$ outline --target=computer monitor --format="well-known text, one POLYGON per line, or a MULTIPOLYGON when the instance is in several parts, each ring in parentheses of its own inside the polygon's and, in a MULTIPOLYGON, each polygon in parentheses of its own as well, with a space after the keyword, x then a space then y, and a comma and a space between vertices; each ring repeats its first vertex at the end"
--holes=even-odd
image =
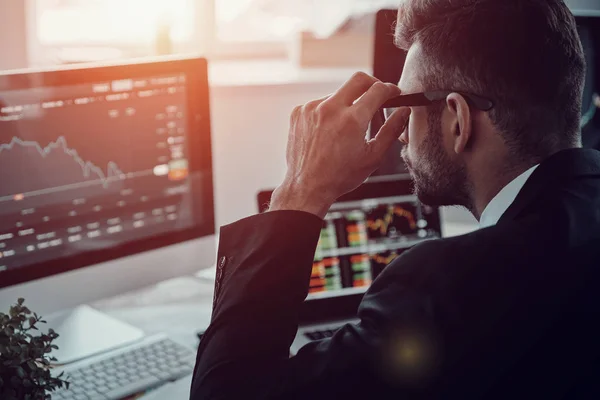
POLYGON ((214 218, 209 97, 206 59, 172 57, 115 64, 71 66, 48 70, 8 72, 0 75, 0 289, 0 304, 4 309, 22 295, 37 312, 48 313, 142 286, 174 276, 193 272, 214 262, 214 218))
MULTIPOLYGON (((315 254, 310 283, 308 301, 326 298, 339 297, 364 293, 373 281, 387 265, 403 252, 423 241, 441 237, 440 215, 438 209, 421 204, 413 192, 411 180, 406 178, 380 177, 371 179, 353 191, 341 197, 332 205, 324 219, 320 237, 315 254)), ((258 193, 259 210, 263 213, 267 208, 273 191, 268 190, 258 193)))
POLYGON ((582 119, 581 123, 582 133, 583 146, 600 150, 600 10, 596 16, 577 16, 578 31, 583 45, 586 59, 587 71, 583 98, 582 119))
MULTIPOLYGON (((381 10, 376 14, 374 47, 373 58, 373 76, 384 82, 398 84, 403 70, 406 57, 406 52, 395 46, 394 41, 394 28, 397 16, 397 10, 389 9, 381 10)), ((390 149, 377 171, 373 174, 374 176, 402 174, 409 173, 400 155, 402 144, 398 141, 390 149)), ((383 125, 384 121, 383 114, 378 112, 370 123, 370 136, 374 137, 383 125)))

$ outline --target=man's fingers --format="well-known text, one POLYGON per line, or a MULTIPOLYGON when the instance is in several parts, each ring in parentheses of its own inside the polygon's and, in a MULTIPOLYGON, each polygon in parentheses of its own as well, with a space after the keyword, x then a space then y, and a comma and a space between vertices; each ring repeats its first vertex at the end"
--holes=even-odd
POLYGON ((377 82, 371 86, 367 92, 353 105, 354 111, 359 113, 360 117, 369 120, 386 101, 401 94, 401 92, 397 85, 389 83, 377 82))
POLYGON ((407 127, 411 110, 407 107, 398 109, 388 118, 375 137, 369 141, 369 145, 376 157, 382 157, 400 136, 407 127))
POLYGON ((298 119, 304 110, 309 110, 311 111, 315 109, 319 106, 325 101, 329 99, 333 94, 328 95, 321 98, 310 101, 303 105, 296 106, 293 110, 290 116, 290 122, 291 124, 298 119))
POLYGON ((318 99, 313 100, 305 104, 305 108, 311 110, 316 108, 324 102, 331 98, 333 95, 334 94, 330 94, 328 95, 318 99))
POLYGON ((379 80, 365 73, 359 72, 352 76, 328 101, 330 101, 350 106, 368 90, 372 86, 379 80))

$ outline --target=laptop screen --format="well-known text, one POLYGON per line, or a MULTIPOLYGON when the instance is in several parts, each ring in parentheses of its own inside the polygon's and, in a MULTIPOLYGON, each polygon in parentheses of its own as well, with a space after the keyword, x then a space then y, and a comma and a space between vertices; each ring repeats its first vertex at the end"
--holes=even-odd
MULTIPOLYGON (((355 190, 343 196, 334 203, 324 219, 320 237, 314 258, 308 299, 364 293, 375 278, 386 266, 403 252, 422 241, 441 237, 439 209, 422 205, 412 191, 410 178, 403 175, 398 177, 380 177, 375 180, 368 181, 355 190)), ((259 193, 258 199, 261 212, 267 210, 272 190, 259 193)))

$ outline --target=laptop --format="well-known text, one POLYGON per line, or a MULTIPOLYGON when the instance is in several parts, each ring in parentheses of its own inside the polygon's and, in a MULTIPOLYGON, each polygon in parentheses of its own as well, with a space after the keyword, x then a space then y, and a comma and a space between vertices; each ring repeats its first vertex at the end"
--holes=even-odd
MULTIPOLYGON (((308 296, 301 311, 299 329, 291 348, 291 353, 296 354, 298 350, 309 342, 332 336, 335 331, 345 324, 358 322, 356 316, 359 303, 373 281, 389 263, 405 251, 421 242, 441 237, 440 215, 439 209, 422 205, 412 191, 412 182, 408 174, 372 178, 356 189, 338 199, 332 206, 324 219, 319 241, 315 252, 308 296)), ((258 194, 259 212, 265 212, 269 205, 273 190, 265 190, 258 194)))

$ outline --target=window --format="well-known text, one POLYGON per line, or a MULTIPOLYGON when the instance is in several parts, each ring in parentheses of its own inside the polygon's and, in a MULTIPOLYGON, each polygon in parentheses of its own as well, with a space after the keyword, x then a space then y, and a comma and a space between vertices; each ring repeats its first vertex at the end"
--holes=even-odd
POLYGON ((192 39, 194 32, 194 0, 37 0, 37 29, 38 39, 41 45, 105 44, 144 44, 151 43, 156 37, 162 26, 172 26, 170 36, 174 42, 181 43, 192 39))
POLYGON ((285 0, 215 0, 216 38, 222 42, 278 42, 285 41, 302 27, 302 17, 311 1, 285 0))
POLYGON ((287 57, 289 45, 300 31, 311 31, 318 37, 327 37, 345 24, 353 15, 371 13, 377 9, 396 5, 397 0, 27 0, 29 7, 30 29, 30 51, 43 59, 34 64, 148 55, 166 52, 203 52, 214 58, 265 57, 287 57), (161 51, 160 44, 166 39, 167 43, 161 51))
POLYGON ((219 40, 229 42, 241 41, 252 42, 283 41, 301 30, 311 31, 320 37, 326 37, 332 34, 350 18, 357 15, 372 14, 382 8, 394 8, 398 6, 398 0, 213 0, 215 3, 217 35, 219 40))

